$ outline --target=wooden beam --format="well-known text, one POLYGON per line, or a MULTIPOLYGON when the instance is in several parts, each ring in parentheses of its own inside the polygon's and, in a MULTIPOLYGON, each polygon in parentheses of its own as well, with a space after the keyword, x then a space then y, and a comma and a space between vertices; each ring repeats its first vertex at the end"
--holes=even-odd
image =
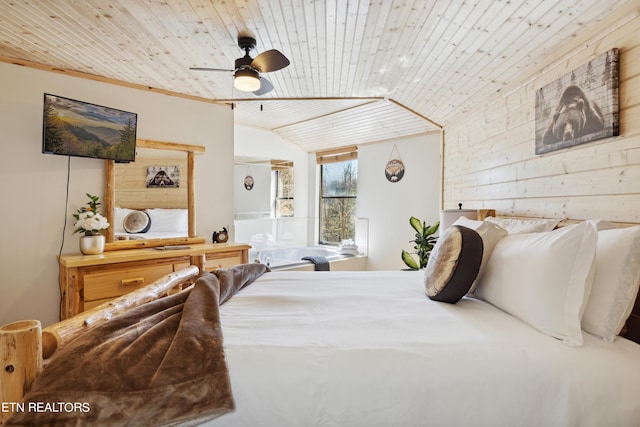
POLYGON ((162 246, 174 246, 198 244, 205 243, 206 239, 198 236, 192 237, 188 237, 183 237, 167 238, 145 239, 138 239, 120 240, 105 243, 105 252, 121 250, 152 248, 162 246))
POLYGON ((205 103, 226 105, 226 102, 180 93, 145 85, 137 84, 115 79, 82 72, 59 68, 30 61, 8 57, 0 55, 0 62, 10 63, 11 64, 36 69, 43 71, 52 72, 85 79, 141 90, 182 98, 205 103))
POLYGON ((189 151, 187 154, 187 161, 188 165, 187 170, 188 174, 187 187, 187 200, 189 216, 188 217, 188 234, 190 238, 196 237, 196 219, 195 186, 195 155, 193 151, 189 151))
POLYGON ((200 153, 204 153, 207 147, 199 145, 194 145, 178 143, 161 141, 142 139, 136 139, 136 146, 142 148, 147 148, 169 150, 189 152, 200 153))
POLYGON ((434 121, 410 108, 399 102, 392 99, 389 99, 389 103, 390 102, 398 106, 428 122, 432 124, 440 129, 444 129, 444 126, 434 121))
POLYGON ((111 242, 114 240, 115 228, 115 224, 113 224, 114 218, 113 211, 114 213, 115 193, 115 181, 114 166, 115 162, 112 160, 105 160, 105 192, 103 196, 104 204, 104 209, 105 215, 110 224, 105 233, 106 242, 111 242))

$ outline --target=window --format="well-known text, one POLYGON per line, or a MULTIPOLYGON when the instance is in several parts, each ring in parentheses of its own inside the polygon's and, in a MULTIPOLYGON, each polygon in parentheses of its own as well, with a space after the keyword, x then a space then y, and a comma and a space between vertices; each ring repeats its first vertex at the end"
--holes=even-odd
POLYGON ((274 183, 275 181, 275 218, 284 217, 294 217, 294 196, 293 173, 293 168, 283 168, 274 170, 273 172, 275 176, 274 183))
POLYGON ((337 245, 346 239, 355 239, 355 220, 357 185, 357 176, 358 168, 357 159, 321 164, 320 207, 320 222, 319 239, 321 244, 337 245))

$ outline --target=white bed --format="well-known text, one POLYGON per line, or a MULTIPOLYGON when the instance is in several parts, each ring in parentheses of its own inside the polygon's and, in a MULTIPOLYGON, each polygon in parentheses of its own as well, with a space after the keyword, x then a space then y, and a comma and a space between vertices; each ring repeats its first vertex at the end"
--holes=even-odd
POLYGON ((442 232, 424 271, 305 272, 285 271, 266 272, 265 265, 249 264, 203 274, 192 287, 109 318, 98 307, 92 317, 104 319, 100 327, 79 316, 48 328, 59 348, 24 400, 57 402, 69 396, 82 396, 93 408, 86 414, 14 414, 15 419, 95 419, 118 427, 125 418, 136 424, 172 425, 189 420, 188 425, 210 419, 209 426, 293 427, 520 426, 632 427, 640 425, 640 227, 621 227, 601 221, 584 222, 555 229, 558 221, 501 219, 474 221, 464 220, 442 232), (108 378, 90 364, 110 365, 108 378), (78 367, 75 376, 67 376, 68 366, 78 367), (73 340, 69 332, 76 329, 80 336, 73 340))
POLYGON ((455 305, 433 301, 425 295, 422 272, 269 272, 237 294, 220 308, 225 348, 237 410, 207 424, 213 426, 603 426, 637 426, 640 419, 640 345, 620 337, 610 343, 584 332, 584 345, 576 347, 569 346, 490 304, 473 298, 464 298, 455 305))

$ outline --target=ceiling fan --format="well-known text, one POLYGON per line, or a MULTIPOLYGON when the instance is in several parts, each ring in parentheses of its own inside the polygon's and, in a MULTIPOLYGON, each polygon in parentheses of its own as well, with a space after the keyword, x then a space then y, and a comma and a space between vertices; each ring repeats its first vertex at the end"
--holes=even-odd
POLYGON ((282 53, 274 49, 266 51, 258 55, 255 59, 250 56, 249 52, 256 47, 256 42, 255 38, 247 36, 238 36, 238 46, 245 51, 245 56, 235 60, 235 69, 228 69, 193 67, 189 70, 204 71, 221 71, 234 73, 234 87, 241 91, 251 92, 259 96, 267 93, 274 89, 273 84, 259 74, 280 70, 288 66, 290 62, 282 53))

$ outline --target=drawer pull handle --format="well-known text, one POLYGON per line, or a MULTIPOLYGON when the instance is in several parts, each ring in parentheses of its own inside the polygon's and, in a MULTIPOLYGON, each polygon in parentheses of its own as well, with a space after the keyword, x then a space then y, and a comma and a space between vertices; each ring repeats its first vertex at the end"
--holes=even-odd
POLYGON ((121 282, 121 286, 125 286, 138 285, 144 284, 144 278, 142 277, 138 277, 140 278, 122 279, 121 282))

